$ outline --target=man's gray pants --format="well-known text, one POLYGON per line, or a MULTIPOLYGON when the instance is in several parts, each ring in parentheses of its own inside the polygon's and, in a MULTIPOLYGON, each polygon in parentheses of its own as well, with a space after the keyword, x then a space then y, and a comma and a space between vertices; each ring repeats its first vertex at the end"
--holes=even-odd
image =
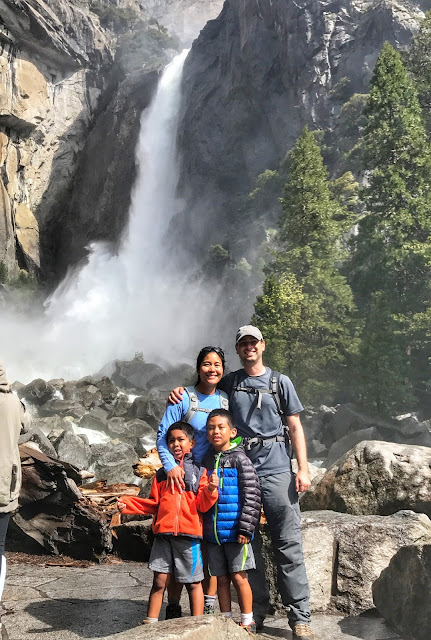
MULTIPOLYGON (((303 557, 300 515, 298 500, 298 495, 295 488, 295 475, 291 472, 285 472, 276 475, 259 478, 261 490, 263 507, 271 535, 278 576, 278 588, 284 605, 289 608, 288 616, 290 627, 299 622, 310 623, 309 588, 303 557)), ((256 562, 256 569, 248 572, 248 576, 253 594, 253 610, 255 617, 264 618, 269 611, 269 592, 265 572, 264 562, 261 553, 261 539, 257 530, 252 544, 256 562)))

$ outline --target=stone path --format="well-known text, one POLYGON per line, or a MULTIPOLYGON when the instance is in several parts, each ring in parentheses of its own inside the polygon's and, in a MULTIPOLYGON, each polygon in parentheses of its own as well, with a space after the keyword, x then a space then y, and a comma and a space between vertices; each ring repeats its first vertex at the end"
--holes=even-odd
MULTIPOLYGON (((152 574, 144 563, 122 563, 93 566, 87 568, 38 566, 26 564, 10 565, 3 601, 6 612, 2 619, 10 640, 76 640, 81 639, 96 640, 115 639, 115 634, 130 630, 130 636, 136 638, 136 628, 145 614, 148 595, 152 580, 152 574)), ((403 640, 376 615, 369 613, 357 617, 343 618, 337 616, 313 615, 313 626, 317 640, 403 640)), ((259 640, 292 639, 284 618, 269 618, 263 633, 259 634, 259 640)), ((186 614, 189 606, 184 597, 183 609, 186 614)), ((239 610, 235 604, 235 615, 239 610)), ((129 636, 123 632, 121 638, 129 636)))

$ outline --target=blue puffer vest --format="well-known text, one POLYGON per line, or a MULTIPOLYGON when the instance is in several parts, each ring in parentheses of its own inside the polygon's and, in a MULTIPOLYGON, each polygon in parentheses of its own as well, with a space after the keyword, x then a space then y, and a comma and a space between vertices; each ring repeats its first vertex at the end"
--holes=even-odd
POLYGON ((209 542, 220 544, 231 542, 237 542, 238 535, 243 535, 252 539, 260 514, 260 490, 258 478, 251 462, 245 453, 241 443, 242 438, 238 437, 231 442, 231 448, 227 451, 219 452, 211 451, 203 461, 209 477, 214 469, 219 477, 218 498, 217 502, 208 512, 204 513, 204 539, 209 542))

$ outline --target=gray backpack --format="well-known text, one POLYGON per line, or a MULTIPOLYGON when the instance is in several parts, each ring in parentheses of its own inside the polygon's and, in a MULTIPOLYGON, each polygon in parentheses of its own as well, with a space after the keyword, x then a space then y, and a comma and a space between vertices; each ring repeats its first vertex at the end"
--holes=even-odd
MULTIPOLYGON (((213 409, 207 409, 200 407, 198 395, 194 387, 185 387, 189 397, 190 405, 188 410, 181 420, 190 423, 196 413, 199 411, 209 414, 213 409)), ((229 408, 229 400, 227 394, 224 392, 219 390, 220 408, 228 410, 229 408)))

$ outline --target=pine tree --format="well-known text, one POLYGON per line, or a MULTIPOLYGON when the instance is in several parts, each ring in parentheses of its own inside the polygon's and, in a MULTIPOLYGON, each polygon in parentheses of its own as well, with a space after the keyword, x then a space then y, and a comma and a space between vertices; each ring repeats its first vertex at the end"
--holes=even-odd
POLYGON ((431 132, 431 11, 428 11, 420 27, 418 32, 415 36, 407 57, 407 67, 413 77, 422 109, 424 119, 428 132, 431 132))
POLYGON ((267 341, 266 360, 271 367, 291 375, 307 402, 329 401, 339 383, 339 375, 353 344, 350 332, 350 326, 353 307, 351 290, 335 266, 342 257, 340 224, 335 220, 341 213, 339 206, 332 196, 321 154, 313 134, 305 128, 288 157, 289 175, 282 200, 283 211, 279 223, 279 248, 275 253, 273 262, 265 268, 266 277, 262 296, 258 296, 252 321, 261 327, 267 341))
POLYGON ((372 350, 363 347, 373 342, 370 333, 376 326, 370 319, 376 308, 376 297, 379 293, 379 306, 382 317, 387 323, 386 330, 391 337, 391 353, 397 353, 397 371, 393 371, 393 382, 397 387, 386 394, 386 400, 380 391, 373 404, 381 411, 392 411, 392 396, 408 398, 411 390, 423 376, 425 363, 416 361, 419 352, 413 353, 409 333, 416 313, 422 313, 430 302, 430 265, 431 199, 431 154, 423 123, 416 90, 402 63, 400 55, 389 43, 385 43, 375 67, 366 109, 367 121, 363 139, 364 161, 368 184, 363 193, 366 214, 360 223, 358 234, 354 240, 350 279, 364 323, 363 343, 359 365, 366 380, 366 371, 370 372, 368 398, 377 390, 372 374, 378 367, 372 350), (390 329, 395 325, 401 329, 396 331, 390 329), (383 313, 382 304, 388 305, 383 313))

